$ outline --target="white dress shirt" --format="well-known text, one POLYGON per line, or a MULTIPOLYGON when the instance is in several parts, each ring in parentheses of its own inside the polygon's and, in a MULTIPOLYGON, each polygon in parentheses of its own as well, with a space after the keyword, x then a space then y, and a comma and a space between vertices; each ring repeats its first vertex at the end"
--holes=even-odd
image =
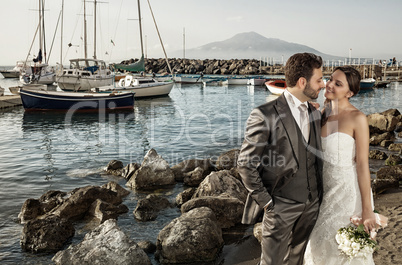
POLYGON ((302 102, 288 91, 289 90, 285 89, 284 94, 285 97, 287 101, 293 116, 300 129, 301 129, 300 123, 301 125, 300 117, 300 113, 299 106, 302 104, 306 105, 308 110, 308 103, 306 102, 302 102))

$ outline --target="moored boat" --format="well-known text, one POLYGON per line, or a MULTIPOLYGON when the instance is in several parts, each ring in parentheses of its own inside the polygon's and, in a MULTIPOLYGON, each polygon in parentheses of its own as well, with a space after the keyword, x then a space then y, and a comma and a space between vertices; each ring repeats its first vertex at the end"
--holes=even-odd
POLYGON ((263 84, 267 81, 266 80, 265 78, 260 78, 256 77, 258 78, 252 78, 248 79, 247 84, 247 85, 260 86, 265 85, 263 84))
POLYGON ((145 77, 136 77, 129 73, 124 79, 120 79, 119 83, 114 85, 96 88, 96 92, 97 91, 105 93, 120 92, 125 92, 130 91, 135 93, 135 98, 157 97, 166 96, 170 93, 174 85, 174 81, 161 81, 163 82, 158 81, 153 78, 145 77))
POLYGON ((116 92, 107 94, 101 93, 79 93, 75 92, 53 91, 36 90, 21 88, 20 93, 21 98, 24 109, 28 111, 66 111, 70 110, 77 111, 87 111, 112 110, 133 109, 134 103, 134 93, 130 92, 124 93, 120 93, 116 92))
POLYGON ((366 79, 361 79, 360 84, 360 89, 370 89, 374 87, 375 83, 375 79, 373 78, 364 78, 366 79))
POLYGON ((114 77, 111 72, 108 68, 103 60, 95 59, 88 59, 83 58, 79 59, 74 59, 70 60, 70 69, 63 69, 62 73, 57 75, 57 79, 56 80, 61 90, 68 91, 88 91, 96 87, 111 85, 114 81, 114 77))
POLYGON ((19 78, 21 72, 24 68, 24 62, 22 61, 17 61, 16 66, 12 69, 4 70, 0 70, 0 72, 3 76, 5 78, 19 78))
POLYGON ((279 80, 272 80, 265 82, 265 84, 268 90, 273 94, 277 95, 281 95, 285 90, 287 86, 286 85, 286 81, 278 79, 279 80))
POLYGON ((203 82, 203 86, 227 86, 229 83, 228 79, 210 79, 212 80, 204 81, 203 82))

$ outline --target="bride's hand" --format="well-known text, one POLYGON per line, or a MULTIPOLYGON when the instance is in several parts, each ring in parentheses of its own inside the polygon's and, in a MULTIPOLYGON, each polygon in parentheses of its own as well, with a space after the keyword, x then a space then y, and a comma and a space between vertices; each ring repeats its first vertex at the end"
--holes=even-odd
POLYGON ((310 102, 309 100, 309 103, 313 106, 318 110, 319 110, 320 106, 320 104, 316 102, 310 102))
POLYGON ((362 216, 362 220, 365 230, 369 235, 371 231, 377 231, 377 227, 375 213, 372 211, 363 211, 362 216))

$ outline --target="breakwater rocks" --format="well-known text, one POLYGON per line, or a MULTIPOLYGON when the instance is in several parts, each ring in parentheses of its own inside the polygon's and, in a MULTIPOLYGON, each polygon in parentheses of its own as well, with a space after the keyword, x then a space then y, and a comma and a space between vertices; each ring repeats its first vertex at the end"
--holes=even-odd
MULTIPOLYGON (((259 60, 253 59, 233 59, 229 60, 211 59, 198 60, 196 59, 190 59, 170 58, 168 60, 171 68, 174 74, 199 74, 230 75, 247 75, 284 74, 283 66, 261 66, 259 60)), ((147 58, 149 59, 145 59, 145 72, 149 74, 166 74, 170 73, 166 59, 162 58, 158 59, 147 58)), ((123 61, 120 63, 127 64, 132 63, 137 60, 132 59, 123 61)))
MULTIPOLYGON (((118 177, 125 183, 126 189, 112 181, 102 186, 86 186, 69 192, 57 191, 49 191, 38 199, 28 199, 24 204, 19 215, 19 220, 24 226, 21 238, 21 246, 24 250, 36 253, 41 252, 51 252, 56 253, 52 260, 57 264, 93 264, 103 262, 121 264, 151 264, 149 256, 153 254, 161 264, 216 264, 225 242, 224 235, 240 224, 247 193, 236 168, 239 150, 235 149, 222 153, 216 160, 208 159, 190 159, 170 167, 168 163, 152 148, 146 154, 142 163, 132 163, 125 166, 121 161, 113 160, 105 167, 105 172, 118 177), (152 193, 137 201, 136 209, 131 209, 133 218, 142 222, 148 222, 156 219, 163 209, 175 207, 179 216, 168 223, 160 230, 155 242, 136 242, 127 236, 118 226, 115 220, 122 214, 130 211, 122 199, 133 191, 152 193), (87 227, 93 227, 79 244, 67 246, 74 235, 76 222, 85 222, 87 227), (161 189, 173 188, 178 183, 183 183, 183 189, 172 202, 160 193, 161 189)), ((372 149, 370 153, 371 162, 375 160, 379 169, 375 172, 376 178, 372 180, 373 191, 377 194, 390 189, 399 189, 399 183, 402 179, 401 148, 402 115, 395 108, 384 112, 368 115, 370 130, 370 142, 372 149)), ((258 240, 261 236, 261 227, 258 223, 254 228, 254 235, 258 240)))

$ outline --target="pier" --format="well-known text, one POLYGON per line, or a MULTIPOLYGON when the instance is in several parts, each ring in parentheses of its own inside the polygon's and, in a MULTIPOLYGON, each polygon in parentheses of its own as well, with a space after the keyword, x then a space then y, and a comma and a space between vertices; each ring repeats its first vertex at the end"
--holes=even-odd
POLYGON ((21 99, 19 95, 6 95, 0 97, 0 109, 3 109, 17 106, 21 106, 22 104, 22 103, 21 99))

